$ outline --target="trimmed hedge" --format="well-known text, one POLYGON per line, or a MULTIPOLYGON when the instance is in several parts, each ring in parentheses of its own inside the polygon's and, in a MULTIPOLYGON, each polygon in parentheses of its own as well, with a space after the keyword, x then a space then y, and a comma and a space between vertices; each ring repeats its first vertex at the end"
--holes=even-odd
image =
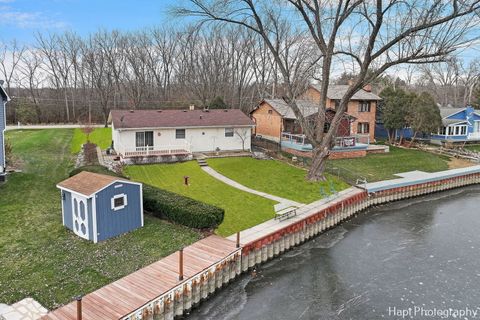
MULTIPOLYGON (((172 192, 160 189, 143 183, 143 199, 144 209, 156 217, 187 226, 193 228, 203 229, 204 228, 215 228, 224 220, 224 210, 218 207, 207 204, 172 192)), ((74 169, 70 173, 70 177, 83 171, 87 171, 97 173, 123 177, 110 171, 102 166, 85 166, 74 169)))
POLYGON ((143 187, 143 197, 144 209, 150 212, 155 216, 169 220, 189 227, 202 229, 203 228, 215 228, 224 220, 224 210, 218 207, 207 204, 178 194, 168 191, 160 189, 144 184, 143 187))

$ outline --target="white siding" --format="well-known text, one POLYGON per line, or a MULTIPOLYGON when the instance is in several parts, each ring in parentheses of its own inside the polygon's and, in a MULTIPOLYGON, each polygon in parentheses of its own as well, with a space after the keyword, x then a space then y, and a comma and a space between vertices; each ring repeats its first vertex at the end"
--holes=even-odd
POLYGON ((126 130, 120 131, 112 128, 112 137, 116 151, 123 154, 126 152, 136 151, 135 140, 135 133, 138 131, 154 131, 154 145, 155 149, 161 149, 171 147, 179 147, 184 146, 186 141, 190 146, 190 152, 213 152, 218 148, 222 151, 242 150, 242 137, 245 140, 244 145, 244 150, 250 150, 251 146, 251 127, 239 127, 234 129, 234 133, 233 137, 225 137, 225 128, 185 128, 186 135, 185 139, 176 139, 175 134, 175 129, 166 129, 150 130, 146 129, 132 130, 126 130))

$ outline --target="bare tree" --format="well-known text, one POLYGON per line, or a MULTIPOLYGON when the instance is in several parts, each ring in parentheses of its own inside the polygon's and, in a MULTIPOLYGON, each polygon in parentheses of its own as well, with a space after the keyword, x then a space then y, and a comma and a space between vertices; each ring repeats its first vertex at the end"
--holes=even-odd
MULTIPOLYGON (((392 0, 388 1, 308 0, 289 0, 281 1, 243 0, 235 1, 213 0, 189 0, 190 6, 175 8, 174 11, 177 15, 198 17, 202 23, 210 21, 240 25, 259 34, 273 56, 283 79, 289 106, 293 109, 306 135, 314 147, 312 164, 308 173, 308 180, 323 180, 326 161, 334 142, 335 134, 351 97, 365 85, 393 66, 401 64, 422 64, 443 61, 448 54, 471 39, 470 31, 478 24, 478 12, 480 8, 480 1, 471 0, 467 1, 418 0, 408 1, 392 0), (282 58, 286 47, 277 39, 284 26, 312 43, 318 50, 317 64, 310 67, 320 69, 318 77, 321 81, 319 111, 313 126, 308 125, 296 103, 301 77, 294 78, 295 70, 290 69, 282 58), (329 130, 324 132, 326 102, 333 62, 340 58, 347 58, 351 60, 352 68, 357 75, 338 105, 335 116, 329 130)), ((307 73, 312 69, 304 68, 307 73)))

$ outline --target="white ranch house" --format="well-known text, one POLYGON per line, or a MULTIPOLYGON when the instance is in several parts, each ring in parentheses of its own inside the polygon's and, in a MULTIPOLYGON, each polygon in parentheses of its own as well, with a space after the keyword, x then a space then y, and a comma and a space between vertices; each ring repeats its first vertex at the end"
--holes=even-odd
POLYGON ((252 120, 238 109, 223 109, 221 110, 112 110, 109 116, 109 121, 112 126, 112 134, 113 148, 122 159, 127 161, 142 158, 147 162, 158 162, 183 160, 191 158, 193 153, 204 153, 234 151, 251 151, 251 134, 254 124, 252 120))

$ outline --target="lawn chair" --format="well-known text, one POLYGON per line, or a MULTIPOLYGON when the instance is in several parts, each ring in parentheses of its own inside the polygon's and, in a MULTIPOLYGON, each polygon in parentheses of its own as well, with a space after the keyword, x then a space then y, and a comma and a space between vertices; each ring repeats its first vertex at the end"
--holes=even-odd
POLYGON ((283 221, 291 217, 292 216, 296 216, 297 212, 296 211, 297 207, 294 206, 289 204, 281 203, 277 203, 279 204, 274 205, 275 215, 275 220, 283 221))

